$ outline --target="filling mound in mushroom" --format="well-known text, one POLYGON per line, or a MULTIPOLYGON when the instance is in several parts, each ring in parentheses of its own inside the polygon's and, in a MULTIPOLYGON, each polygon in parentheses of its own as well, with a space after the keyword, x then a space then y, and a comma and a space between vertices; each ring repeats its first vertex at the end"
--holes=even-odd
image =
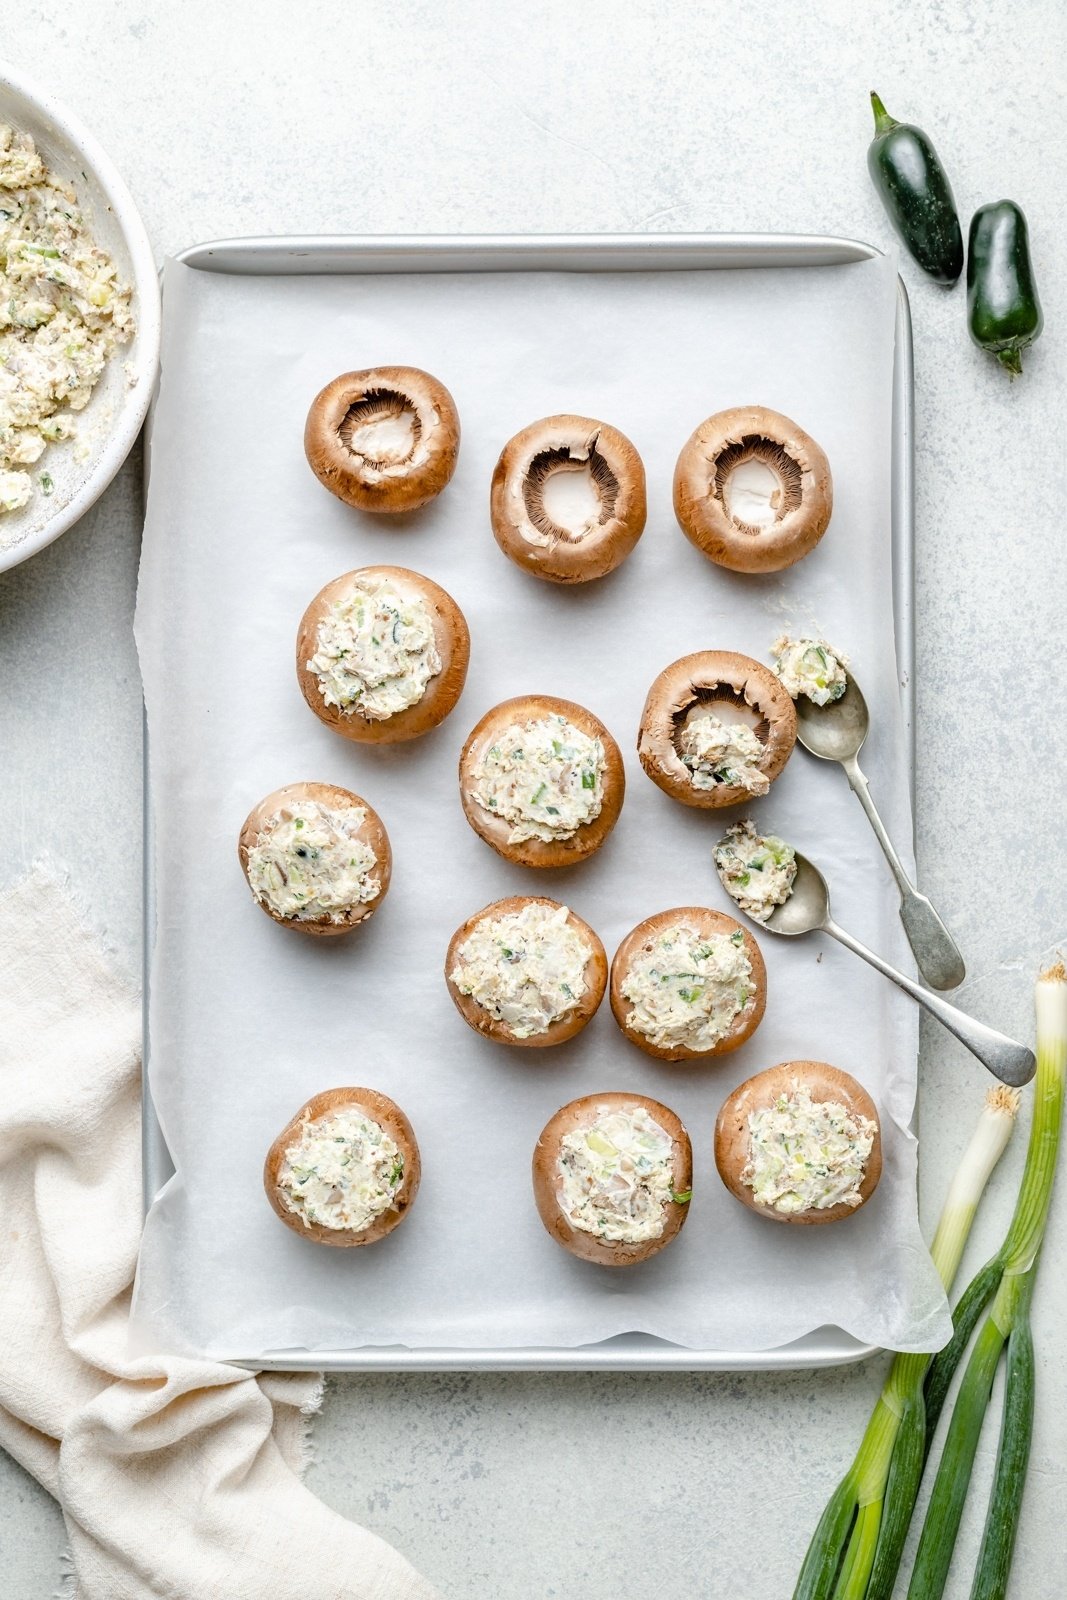
POLYGON ((557 1020, 574 1009, 586 991, 585 968, 593 952, 587 941, 568 924, 568 909, 531 902, 519 911, 481 920, 457 951, 457 961, 449 980, 495 1018, 504 1022, 515 1038, 522 1039, 545 1032, 557 1020))
POLYGON ((591 738, 562 715, 555 713, 507 727, 480 759, 470 796, 480 807, 510 824, 509 844, 534 839, 549 841, 569 838, 599 815, 603 802, 604 749, 600 738, 591 738))
POLYGON ((352 908, 375 899, 380 890, 376 857, 369 845, 357 836, 367 814, 360 806, 333 810, 315 801, 297 801, 270 819, 248 852, 247 873, 255 896, 279 917, 308 921, 345 922, 352 908))
POLYGON ((411 401, 403 394, 379 389, 367 394, 349 408, 339 428, 340 438, 351 453, 359 458, 366 476, 384 475, 399 468, 406 470, 414 464, 421 438, 422 428, 418 413, 411 401))
POLYGON ((825 641, 804 637, 797 641, 783 635, 773 645, 774 669, 786 690, 794 700, 805 694, 815 705, 823 706, 840 698, 847 688, 847 657, 831 648, 825 641))
POLYGON ((595 438, 585 456, 576 445, 546 451, 536 456, 531 463, 523 483, 523 497, 529 521, 526 537, 529 543, 548 546, 557 542, 577 543, 613 517, 619 491, 619 483, 607 460, 596 450, 595 438))
POLYGON ((397 1145, 381 1125, 353 1107, 316 1120, 306 1119, 302 1124, 299 1138, 287 1148, 276 1180, 285 1205, 306 1223, 360 1233, 391 1208, 403 1179, 404 1163, 397 1145))
POLYGON ((741 931, 709 938, 693 929, 680 924, 663 930, 633 959, 620 990, 633 1007, 627 1017, 627 1024, 658 1048, 684 1048, 700 1053, 710 1051, 723 1039, 752 997, 751 968, 741 931))
POLYGON ((714 860, 722 884, 741 909, 757 921, 765 922, 773 909, 789 898, 797 871, 795 850, 778 836, 759 834, 750 819, 746 819, 730 828, 715 848, 714 860))
POLYGON ((359 578, 344 599, 334 602, 316 629, 316 650, 306 668, 316 674, 324 701, 345 711, 357 710, 369 719, 384 720, 420 702, 430 680, 441 671, 442 662, 436 644, 431 612, 422 599, 403 597, 385 578, 359 578))
POLYGON ((597 1108, 597 1119, 590 1125, 563 1135, 557 1162, 559 1178, 558 1202, 572 1227, 612 1242, 636 1243, 660 1237, 665 1227, 668 1202, 689 1200, 689 1193, 677 1194, 673 1187, 673 1146, 671 1138, 643 1106, 626 1109, 597 1108))
POLYGON ((698 789, 710 790, 720 786, 741 787, 754 796, 761 796, 769 792, 769 780, 759 764, 765 753, 765 747, 751 727, 739 722, 725 723, 712 712, 690 715, 677 734, 676 745, 681 760, 691 773, 693 786, 698 789))
POLYGON ((716 459, 712 494, 722 502, 725 512, 741 531, 756 534, 799 507, 802 499, 802 474, 799 465, 778 443, 752 434, 727 447, 716 459))
POLYGON ((853 1208, 861 1203, 860 1189, 877 1130, 875 1122, 833 1100, 813 1102, 806 1086, 800 1086, 794 1094, 782 1094, 770 1105, 749 1114, 749 1156, 740 1178, 751 1188, 757 1203, 785 1214, 824 1209, 843 1203, 853 1208))

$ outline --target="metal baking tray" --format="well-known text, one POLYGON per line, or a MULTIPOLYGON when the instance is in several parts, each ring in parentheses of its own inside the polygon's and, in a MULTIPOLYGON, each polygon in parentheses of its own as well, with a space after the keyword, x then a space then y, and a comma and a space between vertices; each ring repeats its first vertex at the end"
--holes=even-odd
MULTIPOLYGON (((843 238, 813 235, 671 234, 577 235, 531 236, 284 236, 220 240, 189 247, 176 259, 198 271, 240 275, 606 271, 677 271, 844 266, 881 255, 874 246, 843 238)), ((466 1348, 365 1347, 346 1350, 251 1351, 233 1364, 254 1369, 350 1371, 688 1371, 816 1368, 863 1360, 876 1349, 829 1325, 785 1345, 761 1351, 687 1348, 637 1333, 582 1347, 466 1348)), ((904 283, 898 279, 892 414, 891 518, 894 626, 912 787, 914 793, 914 380, 910 312, 904 283)), ((174 1170, 153 1105, 149 1083, 149 979, 155 912, 151 808, 148 802, 147 725, 145 729, 143 1191, 146 1212, 174 1170)), ((152 413, 146 433, 145 490, 151 474, 152 413)))

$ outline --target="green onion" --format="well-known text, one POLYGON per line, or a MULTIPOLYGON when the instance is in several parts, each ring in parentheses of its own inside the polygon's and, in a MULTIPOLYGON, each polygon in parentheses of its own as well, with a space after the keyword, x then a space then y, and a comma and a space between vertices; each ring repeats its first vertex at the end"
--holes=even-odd
POLYGON ((998 1460, 972 1596, 990 1600, 1004 1596, 1014 1546, 1029 1449, 1033 1407, 1034 1369, 1029 1318, 1031 1297, 1052 1194, 1062 1121, 1067 1058, 1067 971, 1060 960, 1040 977, 1036 986, 1037 1062, 1034 1112, 1025 1166, 1015 1209, 1004 1243, 980 1276, 980 1288, 971 1301, 979 1303, 999 1274, 990 1309, 975 1341, 955 1401, 922 1530, 907 1600, 938 1600, 944 1592, 982 1425, 1001 1355, 1008 1347, 1008 1370, 998 1460))
MULTIPOLYGON (((793 1600, 865 1600, 875 1593, 890 1594, 910 1516, 910 1504, 901 1528, 899 1509, 906 1502, 902 1490, 917 1489, 925 1451, 925 1417, 923 1380, 932 1357, 923 1353, 897 1354, 853 1463, 832 1496, 815 1531, 794 1590, 793 1600), (889 1566, 889 1587, 875 1591, 869 1586, 876 1576, 881 1583, 889 1566), (887 1506, 890 1486, 899 1492, 887 1506)), ((988 1091, 975 1130, 950 1186, 931 1248, 933 1262, 947 1291, 956 1275, 981 1195, 1012 1134, 1019 1100, 1018 1092, 999 1086, 988 1091)))

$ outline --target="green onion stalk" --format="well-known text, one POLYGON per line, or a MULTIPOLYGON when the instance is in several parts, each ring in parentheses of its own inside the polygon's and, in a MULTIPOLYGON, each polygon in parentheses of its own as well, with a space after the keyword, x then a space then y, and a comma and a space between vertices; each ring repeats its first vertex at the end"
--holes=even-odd
MULTIPOLYGON (((1035 1377, 1030 1307, 1052 1194, 1060 1139, 1067 1061, 1067 971, 1059 960, 1037 980, 1037 1058, 1034 1110, 1025 1168, 1013 1217, 1001 1249, 967 1292, 974 1322, 986 1304, 990 1307, 975 1340, 957 1393, 921 1534, 907 1600, 940 1600, 947 1580, 981 1429, 998 1365, 1006 1350, 1006 1377, 997 1460, 970 1600, 1003 1600, 1017 1533, 1032 1431, 1035 1377)), ((937 1375, 938 1409, 962 1348, 951 1362, 947 1357, 937 1375)))
MULTIPOLYGON (((903 1543, 907 1520, 901 1529, 897 1512, 909 1493, 908 1520, 926 1452, 926 1417, 923 1383, 933 1357, 924 1353, 904 1353, 896 1355, 855 1458, 829 1501, 812 1538, 792 1600, 867 1600, 873 1575, 882 1581, 894 1548, 903 1543)), ((946 1293, 955 1278, 982 1193, 1012 1134, 1019 1101, 1018 1091, 1001 1086, 989 1090, 972 1137, 950 1186, 930 1250, 946 1293)), ((887 1588, 877 1591, 888 1596, 892 1587, 892 1574, 887 1588)), ((894 1576, 900 1553, 891 1568, 894 1576)))

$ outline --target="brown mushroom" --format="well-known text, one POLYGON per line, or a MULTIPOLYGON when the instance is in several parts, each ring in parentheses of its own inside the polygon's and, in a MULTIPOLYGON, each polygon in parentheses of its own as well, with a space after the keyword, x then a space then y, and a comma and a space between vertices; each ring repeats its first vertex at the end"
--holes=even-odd
POLYGON ((734 652, 706 651, 683 657, 664 670, 651 685, 642 714, 638 739, 638 756, 648 776, 667 794, 686 805, 701 808, 718 808, 749 802, 768 787, 782 771, 796 740, 797 718, 794 703, 773 671, 751 658, 734 652), (683 747, 698 730, 694 720, 711 715, 724 725, 740 724, 753 733, 763 749, 752 758, 747 785, 701 770, 698 757, 683 747))
MULTIPOLYGON (((257 904, 277 923, 309 935, 331 937, 347 933, 368 919, 381 906, 390 885, 392 859, 389 841, 380 817, 361 797, 339 786, 315 782, 302 782, 287 785, 269 794, 252 809, 241 829, 238 846, 239 860, 257 904), (357 829, 343 837, 360 842, 371 855, 363 879, 366 889, 378 884, 371 897, 323 906, 320 901, 318 913, 308 911, 308 902, 299 907, 284 861, 275 860, 273 876, 280 881, 272 888, 268 882, 256 886, 256 849, 268 844, 280 826, 295 820, 304 806, 325 809, 327 826, 339 830, 345 813, 356 807, 365 814, 357 829), (283 911, 278 906, 293 900, 293 910, 283 911)), ((311 818, 298 821, 299 828, 315 822, 311 818)), ((293 843, 293 850, 300 855, 300 845, 293 843)))
POLYGON ((715 1131, 715 1159, 722 1181, 735 1197, 760 1216, 779 1222, 799 1224, 826 1224, 854 1214, 873 1195, 882 1171, 881 1135, 877 1109, 870 1095, 851 1075, 821 1061, 796 1060, 779 1064, 745 1081, 728 1096, 719 1113, 715 1131), (813 1104, 830 1102, 844 1108, 850 1119, 864 1118, 874 1124, 873 1142, 857 1187, 858 1201, 852 1205, 845 1200, 823 1207, 811 1206, 800 1209, 783 1209, 758 1201, 748 1177, 751 1148, 750 1117, 773 1106, 782 1095, 792 1100, 805 1089, 813 1104))
MULTIPOLYGON (((450 995, 463 1018, 475 1031, 496 1042, 528 1048, 541 1048, 569 1040, 583 1029, 595 1013, 603 998, 607 980, 607 960, 602 942, 594 930, 571 910, 546 897, 511 896, 490 904, 470 918, 456 931, 449 944, 445 965, 445 976, 450 995), (543 1027, 528 1033, 516 1032, 513 1024, 461 988, 455 979, 462 948, 483 922, 519 915, 528 906, 541 906, 553 911, 566 911, 566 924, 588 948, 588 954, 583 971, 585 989, 581 995, 543 1027)), ((508 960, 513 962, 516 953, 508 951, 508 960)))
MULTIPOLYGON (((767 996, 767 975, 762 953, 752 934, 729 915, 700 905, 668 909, 639 923, 621 942, 612 961, 610 973, 610 1005, 617 1024, 626 1037, 651 1057, 672 1062, 709 1060, 735 1050, 753 1034, 764 1016, 767 996), (749 974, 744 980, 745 997, 711 1044, 702 1048, 677 1041, 657 1044, 648 1031, 639 1027, 635 1014, 637 1008, 624 989, 636 966, 653 952, 660 936, 676 931, 693 933, 706 941, 727 938, 742 949, 749 965, 749 974)), ((698 997, 695 1020, 701 1016, 698 997)))
MULTIPOLYGON (((470 652, 470 637, 465 618, 452 597, 429 578, 404 568, 384 565, 356 569, 328 583, 309 604, 301 620, 296 643, 296 668, 301 691, 310 708, 323 722, 344 737, 360 743, 394 743, 418 737, 442 722, 455 707, 464 687, 470 652), (369 594, 376 588, 383 597, 387 612, 392 599, 419 608, 433 630, 432 649, 412 654, 413 667, 426 680, 419 698, 395 711, 387 709, 389 678, 383 680, 379 663, 361 658, 357 626, 344 614, 359 593, 369 594), (322 648, 322 629, 337 626, 345 633, 345 654, 338 657, 354 687, 354 697, 339 704, 328 677, 311 665, 322 648)), ((390 634, 395 625, 383 611, 390 634)), ((372 639, 371 648, 380 648, 378 641, 372 639)))
POLYGON ((674 503, 677 519, 686 536, 711 560, 734 571, 754 573, 775 572, 797 563, 817 545, 828 525, 832 509, 832 482, 827 457, 815 441, 785 415, 756 405, 719 412, 702 422, 684 446, 677 462, 674 479, 674 503))
MULTIPOLYGON (((597 716, 574 702, 549 696, 520 696, 500 703, 484 715, 467 738, 460 756, 459 770, 462 806, 470 826, 496 852, 515 864, 544 868, 568 866, 586 858, 601 846, 618 819, 624 797, 625 779, 622 758, 617 743, 597 716), (514 823, 476 797, 484 774, 483 761, 494 759, 493 753, 503 735, 511 728, 525 729, 553 718, 565 720, 589 740, 600 741, 603 754, 603 770, 595 781, 575 768, 568 769, 567 782, 579 778, 579 793, 600 794, 600 809, 566 836, 532 837, 513 840, 512 835, 523 831, 526 823, 514 823)), ((546 812, 553 799, 546 782, 541 810, 546 812)), ((546 817, 542 832, 553 831, 546 817)), ((541 826, 530 813, 530 826, 541 826)))
POLYGON ((692 1187, 692 1151, 688 1133, 675 1113, 661 1103, 637 1093, 610 1092, 585 1096, 562 1107, 543 1129, 534 1152, 532 1167, 535 1202, 544 1227, 559 1244, 582 1260, 610 1267, 623 1267, 645 1260, 665 1247, 677 1235, 687 1218, 692 1187), (668 1192, 662 1203, 662 1216, 652 1236, 635 1240, 613 1239, 576 1224, 573 1214, 564 1210, 561 1195, 564 1185, 564 1171, 560 1164, 565 1136, 591 1128, 604 1114, 645 1112, 671 1142, 671 1167, 668 1192))
POLYGON ((568 414, 545 418, 524 428, 507 443, 495 467, 491 491, 491 521, 498 545, 515 563, 537 576, 560 584, 580 583, 604 576, 623 561, 640 538, 646 519, 645 475, 641 460, 630 440, 610 425, 589 418, 568 414))
POLYGON ((369 512, 392 513, 411 511, 431 500, 447 485, 455 469, 461 427, 452 395, 437 379, 415 367, 386 366, 343 374, 325 386, 311 403, 303 441, 308 462, 323 485, 344 502, 369 512))
POLYGON ((421 1177, 420 1154, 412 1126, 404 1112, 392 1099, 375 1090, 356 1087, 342 1087, 319 1093, 305 1103, 272 1143, 264 1163, 264 1186, 268 1200, 278 1217, 297 1234, 321 1244, 338 1247, 360 1247, 380 1240, 403 1221, 416 1197, 421 1177), (354 1112, 377 1124, 396 1146, 402 1172, 389 1204, 359 1230, 308 1219, 301 1207, 287 1199, 289 1191, 285 1181, 287 1153, 298 1146, 306 1130, 314 1131, 316 1125, 344 1112, 354 1112))

